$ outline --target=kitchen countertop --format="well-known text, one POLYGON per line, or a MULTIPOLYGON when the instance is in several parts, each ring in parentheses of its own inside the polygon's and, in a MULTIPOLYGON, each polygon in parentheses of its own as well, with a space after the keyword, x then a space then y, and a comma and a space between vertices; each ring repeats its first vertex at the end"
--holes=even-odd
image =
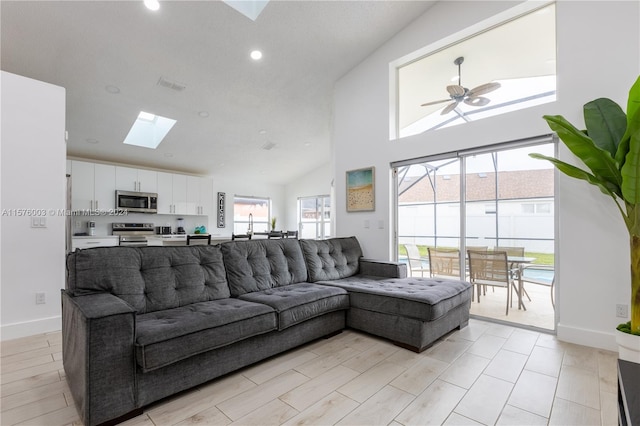
POLYGON ((119 239, 119 236, 115 235, 79 235, 77 236, 75 235, 71 237, 73 238, 82 239, 104 238, 114 238, 119 239))

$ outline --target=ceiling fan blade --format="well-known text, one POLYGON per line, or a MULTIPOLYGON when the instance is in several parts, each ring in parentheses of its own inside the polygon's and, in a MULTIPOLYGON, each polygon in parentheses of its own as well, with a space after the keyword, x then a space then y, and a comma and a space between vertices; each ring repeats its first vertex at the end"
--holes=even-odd
POLYGON ((453 97, 460 96, 464 96, 465 94, 465 88, 459 85, 448 85, 446 89, 451 96, 453 97))
POLYGON ((496 90, 501 87, 501 84, 496 82, 492 82, 484 84, 483 84, 472 89, 468 92, 468 96, 471 97, 479 96, 493 91, 496 90))
POLYGON ((459 102, 456 101, 448 105, 442 110, 441 115, 446 115, 455 109, 459 103, 459 102))
POLYGON ((479 107, 487 105, 490 101, 490 99, 485 97, 477 96, 472 96, 474 97, 469 97, 463 101, 465 104, 476 107, 479 107))
POLYGON ((446 102, 452 100, 450 99, 444 99, 442 100, 434 101, 421 104, 421 106, 427 106, 441 103, 446 102))

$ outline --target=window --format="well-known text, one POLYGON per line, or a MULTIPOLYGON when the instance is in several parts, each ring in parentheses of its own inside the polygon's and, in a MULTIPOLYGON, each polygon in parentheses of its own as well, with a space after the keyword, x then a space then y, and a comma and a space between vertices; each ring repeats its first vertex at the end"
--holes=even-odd
MULTIPOLYGON (((554 169, 551 164, 530 158, 528 154, 535 151, 553 157, 557 146, 549 135, 536 138, 392 163, 396 187, 396 224, 398 252, 402 252, 402 244, 416 244, 425 256, 429 246, 460 250, 460 271, 465 271, 466 249, 491 250, 495 247, 524 247, 525 257, 532 258, 534 263, 544 265, 550 283, 553 278, 552 267, 555 263, 554 169)), ((536 308, 517 318, 511 313, 505 318, 504 305, 495 311, 489 303, 472 303, 471 314, 491 317, 506 321, 515 321, 532 326, 549 329, 554 329, 554 312, 546 288, 536 308)), ((400 262, 407 259, 399 257, 400 262)))
POLYGON ((251 224, 254 232, 268 232, 270 229, 270 212, 271 203, 269 198, 234 195, 234 225, 233 234, 246 234, 251 224))
POLYGON ((462 41, 444 46, 431 46, 430 53, 404 61, 396 67, 397 93, 395 117, 397 121, 392 127, 396 130, 395 138, 408 136, 493 116, 554 101, 556 97, 556 69, 555 4, 549 4, 472 35, 458 35, 462 41), (478 93, 474 95, 475 87, 478 93))
POLYGON ((331 202, 329 195, 321 195, 323 196, 304 197, 298 198, 299 226, 299 232, 300 238, 317 239, 324 239, 330 237, 331 220, 330 213, 331 202))

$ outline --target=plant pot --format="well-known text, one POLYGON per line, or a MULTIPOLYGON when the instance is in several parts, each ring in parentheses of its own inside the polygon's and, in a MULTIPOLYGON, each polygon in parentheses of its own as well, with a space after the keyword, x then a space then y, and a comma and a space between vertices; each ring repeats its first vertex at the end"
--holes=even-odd
POLYGON ((616 330, 616 341, 618 345, 619 356, 619 360, 620 359, 640 364, 640 336, 627 333, 616 330))

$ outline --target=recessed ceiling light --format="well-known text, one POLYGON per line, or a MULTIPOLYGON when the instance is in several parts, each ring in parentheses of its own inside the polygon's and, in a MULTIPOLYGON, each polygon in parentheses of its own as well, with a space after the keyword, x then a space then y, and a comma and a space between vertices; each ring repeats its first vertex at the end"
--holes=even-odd
POLYGON ((263 135, 267 133, 268 132, 264 129, 263 129, 259 131, 259 134, 263 135))
POLYGON ((205 118, 209 117, 209 113, 206 111, 202 111, 198 112, 198 115, 203 118, 205 118))
POLYGON ((263 55, 261 51, 257 50, 253 50, 250 54, 250 57, 254 60, 256 61, 261 59, 263 55))
POLYGON ((307 147, 311 146, 311 143, 309 142, 307 142, 303 144, 305 145, 303 146, 307 147))
POLYGON ((100 142, 97 139, 93 138, 87 138, 86 141, 87 143, 92 144, 97 144, 100 142))
POLYGON ((150 10, 155 11, 159 10, 160 6, 159 1, 157 0, 144 0, 144 5, 150 10))
POLYGON ((109 93, 113 94, 117 94, 120 93, 120 89, 116 86, 112 85, 107 85, 106 87, 105 85, 105 90, 109 93))

